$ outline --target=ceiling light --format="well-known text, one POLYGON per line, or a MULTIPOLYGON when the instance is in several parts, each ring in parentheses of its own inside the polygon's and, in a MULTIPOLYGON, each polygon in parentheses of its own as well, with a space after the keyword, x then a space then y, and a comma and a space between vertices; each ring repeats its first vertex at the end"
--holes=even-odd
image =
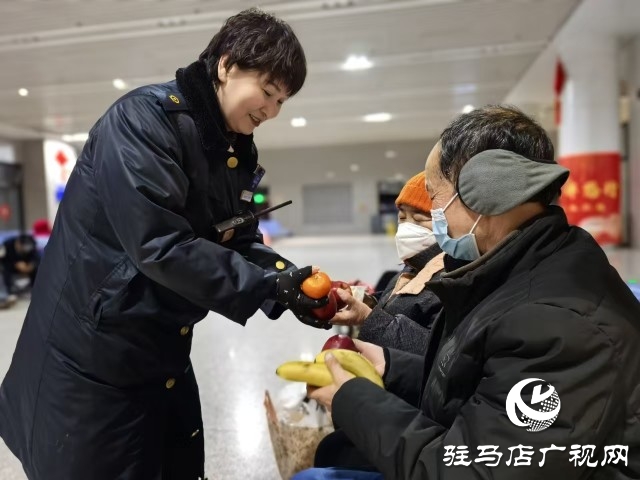
POLYGON ((350 167, 350 171, 353 172, 358 172, 360 170, 360 166, 357 164, 351 164, 350 167))
POLYGON ((363 70, 371 68, 373 64, 366 56, 362 55, 350 55, 347 59, 342 65, 342 69, 346 71, 352 71, 363 70))
POLYGON ((307 123, 306 119, 303 117, 296 117, 291 119, 291 126, 296 128, 300 127, 304 127, 308 124, 307 123))
POLYGON ((123 90, 127 88, 127 85, 125 81, 119 78, 115 78, 112 83, 115 88, 119 90, 123 90))
POLYGON ((364 116, 363 119, 366 122, 371 122, 375 123, 380 122, 386 122, 392 119, 391 114, 384 112, 379 112, 381 113, 377 113, 369 114, 364 116))
POLYGON ((462 84, 453 85, 452 90, 455 95, 461 95, 475 93, 477 90, 477 85, 474 83, 460 83, 462 84))
POLYGON ((390 159, 396 158, 397 156, 397 152, 393 150, 387 150, 385 153, 385 158, 390 159))
POLYGON ((78 133, 72 134, 62 135, 62 140, 66 142, 86 142, 90 134, 82 132, 84 133, 78 133))
POLYGON ((24 97, 28 96, 29 92, 26 88, 20 88, 18 91, 18 93, 19 95, 24 97))
POLYGON ((474 106, 470 104, 466 105, 465 105, 462 110, 462 113, 467 114, 465 113, 469 113, 474 110, 474 106))
POLYGON ((334 171, 329 171, 326 173, 326 177, 329 179, 331 179, 335 178, 336 175, 334 171))

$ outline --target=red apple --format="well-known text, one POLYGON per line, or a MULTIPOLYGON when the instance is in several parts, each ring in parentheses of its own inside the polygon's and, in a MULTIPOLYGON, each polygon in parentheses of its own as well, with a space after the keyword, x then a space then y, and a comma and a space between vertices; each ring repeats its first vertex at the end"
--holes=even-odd
POLYGON ((342 281, 333 281, 332 280, 331 285, 333 288, 340 288, 348 290, 350 289, 350 285, 346 282, 342 281))
POLYGON ((331 291, 328 296, 329 300, 327 304, 322 307, 311 310, 314 317, 320 320, 327 321, 334 317, 337 312, 337 306, 336 295, 331 291))
POLYGON ((330 349, 344 349, 351 350, 357 352, 358 351, 353 341, 350 336, 342 334, 338 334, 331 337, 326 341, 322 349, 322 351, 330 349))
POLYGON ((345 282, 341 281, 332 281, 332 285, 331 292, 336 298, 337 306, 337 310, 341 310, 343 308, 347 305, 339 296, 336 291, 338 288, 346 291, 350 295, 352 295, 351 288, 349 284, 345 282))

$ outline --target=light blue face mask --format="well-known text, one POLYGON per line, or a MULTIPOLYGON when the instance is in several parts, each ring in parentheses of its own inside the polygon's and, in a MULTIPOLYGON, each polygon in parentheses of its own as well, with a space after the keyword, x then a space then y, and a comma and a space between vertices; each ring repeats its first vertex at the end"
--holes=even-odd
POLYGON ((482 216, 481 214, 472 227, 469 233, 455 239, 448 236, 448 223, 444 212, 454 200, 459 196, 457 192, 446 205, 442 208, 431 210, 433 231, 435 237, 437 242, 443 251, 455 259, 472 261, 480 257, 475 235, 473 232, 479 221, 482 216))

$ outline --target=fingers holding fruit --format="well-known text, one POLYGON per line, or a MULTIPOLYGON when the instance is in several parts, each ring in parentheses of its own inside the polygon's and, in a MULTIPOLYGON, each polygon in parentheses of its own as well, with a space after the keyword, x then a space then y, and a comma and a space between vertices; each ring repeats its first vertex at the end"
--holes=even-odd
POLYGON ((318 328, 330 329, 333 324, 340 325, 361 325, 372 310, 367 305, 353 297, 350 285, 342 281, 332 281, 328 275, 314 266, 305 268, 289 273, 278 274, 278 299, 282 304, 291 309, 298 319, 303 323, 318 328))
MULTIPOLYGON (((357 350, 357 346, 349 336, 343 335, 334 335, 327 340, 313 362, 309 361, 295 361, 285 362, 276 369, 276 374, 282 378, 287 380, 307 383, 307 391, 309 396, 318 400, 326 406, 330 407, 333 396, 340 387, 354 376, 365 378, 384 389, 384 383, 376 366, 357 350)), ((366 346, 370 345, 363 342, 357 342, 366 346)))
POLYGON ((302 289, 302 285, 305 280, 316 275, 312 273, 313 267, 309 266, 297 270, 278 273, 276 276, 276 297, 279 303, 290 309, 296 313, 309 313, 305 310, 319 308, 327 304, 328 300, 326 294, 315 297, 308 296, 302 289))
POLYGON ((346 307, 337 312, 335 316, 331 320, 332 323, 336 325, 348 325, 346 326, 362 325, 371 312, 371 308, 361 301, 356 299, 351 293, 346 293, 345 290, 339 289, 335 292, 345 304, 346 307))
POLYGON ((371 362, 380 376, 383 376, 386 368, 386 362, 384 354, 384 349, 378 345, 356 339, 354 342, 355 350, 360 352, 362 356, 371 362))
POLYGON ((343 299, 343 295, 353 296, 350 285, 348 283, 341 281, 332 281, 331 293, 332 292, 335 294, 337 303, 337 310, 340 310, 347 306, 345 299, 343 299))
MULTIPOLYGON (((314 317, 324 321, 332 320, 340 310, 348 306, 348 299, 353 298, 350 287, 347 283, 340 281, 331 281, 331 286, 328 293, 328 303, 322 307, 312 311, 314 317)), ((326 283, 324 287, 326 289, 326 283)))

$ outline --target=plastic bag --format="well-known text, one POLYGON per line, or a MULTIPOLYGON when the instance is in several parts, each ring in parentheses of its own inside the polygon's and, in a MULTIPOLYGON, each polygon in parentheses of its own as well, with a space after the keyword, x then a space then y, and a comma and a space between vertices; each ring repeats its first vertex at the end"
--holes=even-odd
POLYGON ((312 467, 316 449, 320 441, 333 430, 330 416, 325 409, 314 401, 306 398, 306 385, 299 383, 289 385, 280 391, 274 404, 268 391, 265 392, 264 402, 271 441, 277 466, 281 476, 284 480, 288 480, 297 472, 312 467))

